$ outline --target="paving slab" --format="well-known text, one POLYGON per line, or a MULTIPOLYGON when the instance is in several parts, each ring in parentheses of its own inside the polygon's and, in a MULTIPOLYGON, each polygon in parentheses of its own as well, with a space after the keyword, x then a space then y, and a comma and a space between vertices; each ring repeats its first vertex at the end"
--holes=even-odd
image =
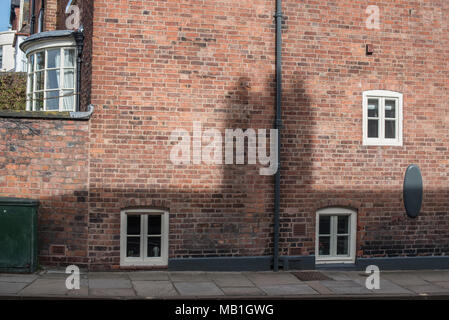
POLYGON ((17 294, 29 284, 30 283, 12 282, 0 282, 0 296, 10 295, 12 294, 13 295, 17 294))
POLYGON ((353 280, 330 281, 328 280, 323 281, 319 281, 320 284, 326 287, 335 294, 368 294, 373 293, 365 287, 364 282, 362 283, 364 284, 357 283, 363 281, 363 279, 357 279, 357 281, 353 280))
POLYGON ((329 288, 333 293, 338 294, 372 294, 372 291, 369 290, 364 287, 358 286, 354 287, 346 286, 338 286, 329 288))
POLYGON ((89 288, 86 286, 82 286, 84 287, 80 287, 80 289, 76 289, 70 290, 67 291, 67 296, 74 297, 88 297, 89 293, 89 288))
POLYGON ((220 289, 223 291, 225 295, 230 296, 262 296, 266 295, 265 292, 260 289, 256 287, 221 287, 220 289))
MULTIPOLYGON (((401 294, 399 295, 408 294, 413 294, 413 292, 401 286, 400 286, 389 280, 380 278, 380 289, 368 289, 370 290, 374 293, 379 294, 401 294)), ((355 279, 353 280, 361 286, 366 288, 366 278, 362 279, 355 279)))
POLYGON ((214 272, 212 273, 207 273, 207 278, 211 280, 221 287, 254 287, 254 284, 246 277, 241 273, 235 272, 237 273, 230 273, 226 272, 222 273, 218 272, 214 272))
POLYGON ((127 272, 89 272, 87 275, 90 280, 92 278, 101 279, 120 278, 129 279, 129 276, 127 272))
POLYGON ((174 284, 180 295, 185 296, 214 296, 223 295, 223 292, 212 282, 175 282, 174 284))
POLYGON ((19 295, 24 296, 39 296, 56 295, 60 296, 66 294, 68 290, 66 287, 64 279, 44 278, 46 279, 38 279, 25 288, 19 292, 19 295))
POLYGON ((145 297, 160 297, 177 296, 178 294, 172 283, 169 281, 133 281, 132 283, 136 292, 138 296, 145 297))
MULTIPOLYGON (((70 275, 71 274, 66 274, 65 271, 54 271, 50 272, 44 272, 38 275, 39 279, 58 279, 65 282, 65 281, 70 275)), ((87 279, 88 276, 87 273, 80 272, 80 279, 87 279)))
POLYGON ((146 271, 142 272, 129 272, 128 275, 131 280, 148 281, 161 281, 166 280, 166 281, 170 280, 168 272, 162 272, 156 271, 158 272, 150 271, 146 271))
POLYGON ((334 287, 354 287, 361 286, 360 284, 353 280, 343 280, 337 281, 327 280, 323 280, 318 282, 328 288, 334 287))
POLYGON ((307 285, 303 284, 288 284, 284 285, 279 285, 263 286, 259 287, 268 295, 278 296, 291 295, 313 295, 318 294, 318 293, 307 285))
MULTIPOLYGON (((439 286, 445 288, 449 289, 449 282, 449 281, 444 281, 446 282, 434 282, 434 284, 439 286)), ((449 291, 448 289, 448 294, 449 292, 449 291)))
POLYGON ((169 276, 172 281, 177 282, 204 282, 209 280, 206 274, 206 272, 169 272, 169 276))
POLYGON ((290 273, 286 273, 280 272, 281 273, 265 272, 249 272, 244 274, 248 279, 256 285, 260 287, 260 286, 283 285, 291 285, 295 284, 298 285, 304 283, 290 273))
POLYGON ((306 284, 313 289, 319 293, 328 295, 329 294, 333 294, 333 292, 328 288, 321 284, 320 281, 308 281, 304 283, 306 284))
POLYGON ((351 280, 351 279, 348 274, 344 273, 346 272, 336 271, 319 271, 330 278, 334 280, 351 280))
POLYGON ((120 278, 89 278, 89 288, 94 289, 128 289, 132 288, 132 285, 130 280, 128 279, 122 278, 118 277, 120 278))
POLYGON ((441 293, 448 293, 448 289, 437 285, 427 284, 429 285, 412 286, 408 286, 407 288, 418 294, 422 294, 441 293))
POLYGON ((430 284, 415 273, 417 272, 382 272, 380 274, 380 278, 389 280, 394 283, 400 286, 406 287, 409 286, 414 286, 425 285, 430 284))
POLYGON ((449 281, 449 271, 438 271, 434 270, 436 271, 428 271, 416 272, 415 275, 421 278, 426 281, 433 282, 442 282, 449 281))
POLYGON ((136 295, 134 290, 132 289, 119 288, 103 289, 93 289, 89 288, 89 296, 102 297, 135 297, 136 295))
POLYGON ((380 279, 380 289, 371 289, 372 292, 378 294, 413 294, 413 292, 388 280, 382 279, 380 279))
POLYGON ((368 274, 362 271, 348 271, 344 272, 344 276, 345 275, 349 278, 347 279, 355 281, 358 280, 364 280, 371 274, 368 274))
POLYGON ((25 283, 29 283, 37 279, 38 277, 38 275, 34 274, 22 274, 24 275, 18 274, 0 274, 0 282, 14 282, 25 283))

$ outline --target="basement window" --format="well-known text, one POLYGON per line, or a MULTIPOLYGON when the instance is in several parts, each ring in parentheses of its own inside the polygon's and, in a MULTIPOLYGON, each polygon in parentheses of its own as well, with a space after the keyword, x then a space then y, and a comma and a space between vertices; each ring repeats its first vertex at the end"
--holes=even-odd
POLYGON ((403 96, 401 93, 384 90, 372 90, 363 92, 363 145, 382 146, 402 146, 402 118, 403 96))
POLYGON ((355 211, 344 208, 327 208, 317 211, 316 217, 316 263, 355 263, 356 227, 356 215, 355 211))
POLYGON ((144 210, 138 209, 126 210, 121 212, 121 241, 120 245, 121 261, 121 266, 166 266, 168 263, 168 213, 164 211, 154 210, 148 209, 144 210))

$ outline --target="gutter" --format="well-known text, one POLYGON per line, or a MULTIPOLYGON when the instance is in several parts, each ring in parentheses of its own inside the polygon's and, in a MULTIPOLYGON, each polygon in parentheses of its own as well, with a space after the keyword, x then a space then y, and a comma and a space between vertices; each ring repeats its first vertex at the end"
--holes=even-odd
POLYGON ((31 16, 30 29, 30 35, 34 34, 35 24, 36 17, 35 14, 35 1, 37 0, 32 0, 31 16))
POLYGON ((80 105, 81 81, 81 74, 82 58, 84 43, 84 36, 83 32, 78 30, 73 33, 74 38, 75 38, 77 49, 77 73, 76 94, 76 111, 80 111, 81 106, 80 105))
POLYGON ((275 15, 276 23, 276 64, 275 68, 276 78, 276 112, 275 127, 278 131, 277 139, 277 153, 278 157, 277 170, 275 176, 275 189, 274 212, 274 242, 273 265, 273 271, 277 272, 279 269, 279 227, 280 205, 280 189, 281 157, 280 153, 281 147, 282 107, 282 16, 282 0, 276 0, 276 11, 275 15))

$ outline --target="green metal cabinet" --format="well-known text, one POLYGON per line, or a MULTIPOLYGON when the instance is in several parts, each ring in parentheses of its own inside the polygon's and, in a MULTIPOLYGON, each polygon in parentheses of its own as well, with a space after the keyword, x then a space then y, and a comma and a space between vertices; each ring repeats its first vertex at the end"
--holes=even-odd
POLYGON ((15 198, 0 198, 0 272, 34 272, 37 267, 37 215, 38 201, 29 199, 15 198))

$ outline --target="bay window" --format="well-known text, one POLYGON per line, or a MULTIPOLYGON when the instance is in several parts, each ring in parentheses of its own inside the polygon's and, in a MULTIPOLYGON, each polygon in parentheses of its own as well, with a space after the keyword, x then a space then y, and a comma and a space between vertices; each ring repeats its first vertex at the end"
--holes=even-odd
POLYGON ((75 96, 76 60, 75 58, 76 48, 52 48, 34 52, 28 56, 28 69, 27 102, 27 110, 32 111, 75 111, 75 96))
POLYGON ((77 57, 82 50, 82 33, 77 31, 67 30, 55 30, 34 34, 27 38, 20 44, 20 48, 25 52, 28 63, 27 94, 26 92, 27 104, 27 111, 78 111, 79 106, 77 85, 79 85, 77 75, 79 74, 77 57))

